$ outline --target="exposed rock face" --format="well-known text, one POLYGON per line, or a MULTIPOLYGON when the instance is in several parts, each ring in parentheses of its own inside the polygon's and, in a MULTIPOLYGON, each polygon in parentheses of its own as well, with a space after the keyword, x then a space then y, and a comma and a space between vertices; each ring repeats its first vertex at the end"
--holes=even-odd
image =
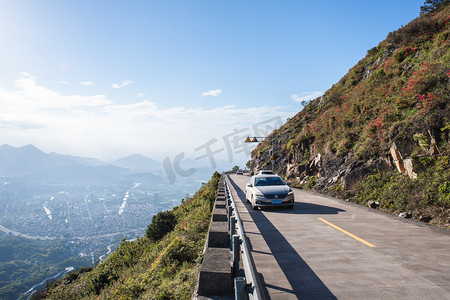
POLYGON ((368 175, 373 174, 379 171, 386 171, 390 169, 390 166, 386 160, 380 158, 375 160, 370 160, 364 163, 360 161, 350 165, 345 171, 341 177, 342 187, 346 189, 352 189, 356 183, 360 182, 362 179, 368 175))
MULTIPOLYGON (((314 176, 317 178, 316 183, 316 189, 323 190, 335 184, 340 181, 343 188, 347 190, 351 190, 365 178, 369 175, 379 172, 391 171, 393 169, 414 179, 418 176, 414 171, 413 161, 411 158, 411 154, 415 146, 414 141, 406 139, 399 139, 391 143, 390 152, 390 157, 382 157, 365 161, 356 159, 351 151, 344 156, 336 156, 333 152, 326 155, 318 153, 311 159, 306 162, 302 154, 307 145, 302 146, 298 151, 295 151, 288 156, 280 154, 276 156, 275 169, 280 174, 284 174, 287 179, 302 181, 309 176, 314 176)), ((256 174, 258 170, 271 167, 270 160, 270 153, 267 151, 254 156, 252 163, 252 171, 256 174)))
MULTIPOLYGON (((309 182, 308 178, 315 176, 315 184, 314 188, 320 191, 326 190, 339 182, 343 189, 351 192, 369 175, 396 170, 402 174, 406 175, 413 179, 417 178, 417 174, 413 171, 415 167, 420 169, 420 164, 414 167, 411 155, 417 146, 412 139, 399 139, 392 142, 389 153, 385 157, 381 157, 365 161, 357 158, 351 151, 342 156, 337 156, 334 152, 329 152, 325 154, 317 153, 308 161, 304 158, 305 152, 314 153, 312 148, 306 144, 289 153, 281 151, 276 155, 275 166, 276 173, 281 175, 287 180, 299 182, 300 184, 309 182)), ((255 153, 252 162, 252 171, 256 174, 258 170, 271 167, 270 161, 271 155, 270 151, 255 153)), ((406 213, 398 216, 404 218, 411 218, 411 213, 406 213)), ((375 208, 380 205, 377 203, 370 203, 369 206, 375 208)), ((427 217, 423 217, 424 222, 429 221, 427 217)), ((283 149, 281 144, 278 149, 283 149)))
POLYGON ((390 149, 390 152, 393 159, 393 162, 397 169, 399 173, 403 174, 407 174, 410 178, 414 179, 417 178, 417 174, 413 170, 413 164, 411 158, 403 158, 411 155, 414 144, 405 140, 398 140, 400 141, 393 142, 390 149))
POLYGON ((403 174, 404 173, 406 173, 406 169, 404 167, 403 162, 403 158, 399 151, 398 151, 396 143, 394 143, 396 142, 392 143, 390 150, 391 155, 393 159, 394 164, 399 172, 403 174))
POLYGON ((300 151, 296 151, 293 155, 292 159, 290 160, 286 158, 286 177, 289 178, 295 178, 300 174, 306 171, 306 165, 298 165, 298 162, 302 161, 302 156, 300 151))
POLYGON ((410 218, 412 217, 412 213, 408 212, 402 212, 397 215, 401 218, 410 218))
POLYGON ((376 209, 377 207, 378 209, 380 205, 378 201, 368 201, 367 206, 368 204, 368 207, 376 209))
POLYGON ((374 160, 365 161, 357 160, 352 161, 353 155, 352 153, 348 153, 345 157, 338 157, 331 155, 325 157, 318 153, 311 161, 302 164, 295 160, 295 156, 286 163, 286 177, 290 179, 296 178, 300 181, 303 179, 302 176, 317 176, 316 186, 319 190, 328 188, 340 180, 343 188, 347 189, 351 189, 360 181, 365 177, 378 171, 386 171, 392 169, 392 168, 388 160, 381 158, 374 160))
POLYGON ((406 173, 409 177, 413 179, 417 178, 417 172, 416 174, 413 170, 413 163, 411 158, 408 158, 403 160, 403 164, 406 171, 406 173))
POLYGON ((431 221, 432 219, 432 217, 430 216, 422 216, 424 215, 420 216, 419 220, 423 222, 426 222, 427 223, 431 221))

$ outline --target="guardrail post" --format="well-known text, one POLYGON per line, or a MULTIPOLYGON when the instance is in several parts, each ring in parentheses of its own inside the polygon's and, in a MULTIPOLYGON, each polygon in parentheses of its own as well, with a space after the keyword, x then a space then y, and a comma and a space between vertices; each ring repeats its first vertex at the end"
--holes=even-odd
POLYGON ((231 227, 231 221, 232 211, 232 207, 230 206, 228 206, 227 211, 227 217, 228 225, 227 223, 228 227, 227 225, 228 231, 232 230, 230 229, 231 227))
POLYGON ((229 219, 231 220, 230 225, 230 252, 233 248, 232 249, 233 242, 233 236, 236 232, 236 220, 235 216, 233 216, 229 219))
POLYGON ((238 300, 245 300, 246 298, 246 293, 245 288, 246 284, 245 279, 244 277, 237 277, 234 279, 235 293, 235 299, 238 300))
POLYGON ((240 235, 236 234, 232 236, 233 243, 233 277, 238 277, 240 274, 240 241, 239 236, 240 235))

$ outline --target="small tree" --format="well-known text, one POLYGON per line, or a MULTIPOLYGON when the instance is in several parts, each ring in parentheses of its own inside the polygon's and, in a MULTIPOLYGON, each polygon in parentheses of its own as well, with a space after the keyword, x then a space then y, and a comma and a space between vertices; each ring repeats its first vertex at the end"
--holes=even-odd
POLYGON ((427 12, 434 11, 450 3, 450 0, 426 0, 424 4, 420 8, 420 13, 423 14, 427 12))
POLYGON ((234 166, 231 171, 234 172, 238 171, 239 170, 239 166, 234 166))
POLYGON ((169 211, 162 211, 152 217, 152 222, 147 228, 146 235, 151 241, 155 242, 161 239, 168 233, 173 230, 177 222, 175 216, 169 211))

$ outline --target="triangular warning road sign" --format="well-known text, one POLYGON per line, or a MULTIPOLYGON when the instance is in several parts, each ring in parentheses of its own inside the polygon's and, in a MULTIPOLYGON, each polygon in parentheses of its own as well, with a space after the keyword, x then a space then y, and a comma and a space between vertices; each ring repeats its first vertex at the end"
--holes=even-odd
POLYGON ((257 138, 255 136, 252 141, 253 142, 258 142, 257 138))
POLYGON ((248 138, 244 141, 247 142, 251 142, 250 137, 246 137, 248 138))

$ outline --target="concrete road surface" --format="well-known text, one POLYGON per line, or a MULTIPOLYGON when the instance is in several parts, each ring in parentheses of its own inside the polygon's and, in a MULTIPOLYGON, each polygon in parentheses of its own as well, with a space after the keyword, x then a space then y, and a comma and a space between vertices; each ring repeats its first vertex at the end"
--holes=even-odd
POLYGON ((377 212, 370 209, 340 200, 296 189, 294 210, 278 209, 253 210, 245 200, 245 185, 251 177, 240 175, 230 175, 230 186, 251 245, 254 260, 268 299, 450 299, 450 233, 434 229, 377 212))

